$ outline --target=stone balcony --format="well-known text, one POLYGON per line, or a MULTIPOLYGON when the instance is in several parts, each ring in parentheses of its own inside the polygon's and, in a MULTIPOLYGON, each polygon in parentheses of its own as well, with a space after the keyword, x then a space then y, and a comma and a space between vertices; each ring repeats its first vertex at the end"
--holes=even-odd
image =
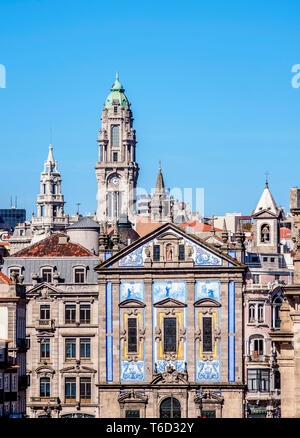
POLYGON ((53 319, 40 319, 35 322, 35 329, 38 330, 53 330, 55 327, 55 320, 53 319))

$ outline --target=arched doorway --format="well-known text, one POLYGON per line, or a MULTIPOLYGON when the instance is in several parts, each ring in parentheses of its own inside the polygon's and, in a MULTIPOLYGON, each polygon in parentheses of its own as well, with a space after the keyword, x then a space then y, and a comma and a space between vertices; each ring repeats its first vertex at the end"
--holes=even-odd
POLYGON ((160 409, 160 418, 181 418, 181 408, 180 403, 176 398, 170 397, 165 399, 161 402, 160 409))

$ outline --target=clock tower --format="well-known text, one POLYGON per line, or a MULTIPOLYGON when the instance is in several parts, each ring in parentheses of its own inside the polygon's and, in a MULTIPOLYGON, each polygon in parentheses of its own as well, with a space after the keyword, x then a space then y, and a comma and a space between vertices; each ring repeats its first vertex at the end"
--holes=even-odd
POLYGON ((135 131, 133 128, 133 117, 128 100, 124 93, 124 89, 118 78, 118 73, 116 79, 105 102, 101 119, 101 126, 98 138, 99 150, 98 161, 95 167, 98 186, 97 199, 98 204, 97 211, 97 218, 99 222, 105 222, 109 225, 115 223, 120 217, 122 213, 128 215, 129 220, 133 221, 136 214, 136 190, 139 168, 136 162, 136 140, 135 131))

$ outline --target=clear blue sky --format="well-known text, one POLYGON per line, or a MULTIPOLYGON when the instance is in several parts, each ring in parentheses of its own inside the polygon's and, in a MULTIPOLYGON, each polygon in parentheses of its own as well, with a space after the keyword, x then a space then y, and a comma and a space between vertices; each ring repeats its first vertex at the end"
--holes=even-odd
POLYGON ((96 210, 96 181, 94 167, 97 160, 97 136, 102 108, 117 71, 132 105, 138 142, 137 158, 140 168, 139 185, 149 189, 155 184, 159 159, 162 163, 165 181, 168 187, 205 187, 205 215, 218 215, 233 211, 249 214, 255 206, 264 187, 265 171, 270 171, 270 188, 278 204, 289 206, 289 188, 300 184, 300 89, 291 87, 292 65, 300 63, 299 0, 266 1, 228 0, 211 1, 153 0, 143 1, 59 0, 29 1, 0 0, 0 64, 5 65, 7 73, 7 89, 0 89, 1 196, 0 208, 10 207, 10 195, 18 196, 18 206, 26 208, 29 218, 35 204, 43 162, 47 157, 51 126, 53 130, 54 155, 61 171, 67 212, 73 214, 79 201, 82 214, 96 210))

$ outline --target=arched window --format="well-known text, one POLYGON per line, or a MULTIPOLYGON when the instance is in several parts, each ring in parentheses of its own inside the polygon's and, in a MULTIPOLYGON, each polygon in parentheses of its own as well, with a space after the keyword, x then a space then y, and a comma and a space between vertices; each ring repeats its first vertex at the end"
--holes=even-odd
POLYGON ((260 356, 264 355, 264 339, 263 337, 258 335, 259 336, 254 336, 250 338, 249 343, 249 355, 254 359, 259 357, 260 356))
POLYGON ((275 295, 272 302, 272 327, 275 328, 280 328, 280 322, 279 311, 282 304, 283 299, 281 295, 282 294, 275 295))
POLYGON ((119 146, 119 126, 113 126, 112 129, 112 146, 119 146))
POLYGON ((176 398, 170 397, 163 400, 160 406, 160 418, 181 418, 181 408, 180 403, 176 398))
POLYGON ((270 242, 270 226, 267 224, 263 224, 261 227, 261 242, 270 242))
POLYGON ((248 311, 248 322, 251 323, 255 322, 255 304, 249 304, 248 311))

